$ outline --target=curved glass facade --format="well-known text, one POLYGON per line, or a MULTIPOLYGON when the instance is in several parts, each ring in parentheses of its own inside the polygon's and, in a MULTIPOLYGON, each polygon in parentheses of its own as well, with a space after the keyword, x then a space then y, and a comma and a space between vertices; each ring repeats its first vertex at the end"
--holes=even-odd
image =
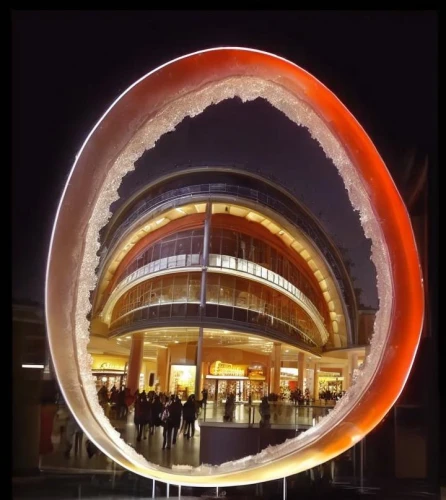
MULTIPOLYGON (((208 272, 207 278, 205 315, 208 320, 212 318, 231 322, 248 323, 261 330, 266 329, 293 336, 310 345, 321 346, 322 342, 319 331, 307 313, 292 300, 279 292, 265 285, 236 276, 208 272)), ((200 298, 201 272, 191 272, 158 277, 139 284, 124 293, 117 302, 113 310, 110 328, 112 332, 126 325, 139 321, 155 321, 165 318, 200 318, 200 298)))
MULTIPOLYGON (((261 266, 279 275, 299 289, 311 302, 324 318, 325 316, 325 304, 320 290, 317 290, 311 282, 285 254, 262 240, 241 232, 222 228, 211 228, 210 249, 210 254, 222 255, 244 259, 261 266)), ((124 270, 119 279, 121 281, 135 271, 152 262, 173 256, 185 255, 185 262, 193 262, 188 256, 197 255, 202 256, 203 248, 203 228, 183 230, 167 236, 153 243, 138 254, 124 270)), ((201 258, 199 262, 193 261, 196 264, 201 264, 201 258)))

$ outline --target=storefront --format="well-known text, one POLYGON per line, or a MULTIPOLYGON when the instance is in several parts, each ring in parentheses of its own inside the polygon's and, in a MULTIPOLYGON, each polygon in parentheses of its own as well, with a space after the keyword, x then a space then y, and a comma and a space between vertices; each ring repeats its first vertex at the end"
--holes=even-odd
POLYGON ((104 384, 107 388, 109 392, 114 385, 118 389, 126 384, 127 366, 127 362, 125 358, 105 358, 104 356, 96 355, 92 355, 92 373, 96 386, 96 390, 99 390, 104 384))
MULTIPOLYGON (((194 394, 195 388, 196 367, 193 365, 171 365, 170 369, 169 388, 170 393, 175 394, 183 401, 187 400, 189 395, 194 394)), ((197 400, 201 398, 201 395, 196 395, 197 400)))
POLYGON ((227 396, 232 393, 236 398, 236 402, 247 402, 251 396, 252 401, 260 400, 262 396, 267 394, 266 372, 264 367, 260 365, 236 365, 219 361, 215 361, 210 365, 209 372, 205 377, 208 394, 208 400, 218 402, 226 400, 227 396))
POLYGON ((298 369, 289 367, 280 367, 280 392, 279 396, 285 400, 289 400, 291 393, 297 389, 299 384, 298 383, 298 369))
POLYGON ((92 370, 97 392, 104 384, 109 392, 112 388, 114 386, 118 389, 126 384, 126 372, 121 370, 103 369, 96 370, 92 370))
POLYGON ((344 377, 340 375, 340 372, 324 372, 320 371, 318 380, 319 382, 319 395, 324 392, 328 391, 333 394, 340 394, 344 389, 344 377))

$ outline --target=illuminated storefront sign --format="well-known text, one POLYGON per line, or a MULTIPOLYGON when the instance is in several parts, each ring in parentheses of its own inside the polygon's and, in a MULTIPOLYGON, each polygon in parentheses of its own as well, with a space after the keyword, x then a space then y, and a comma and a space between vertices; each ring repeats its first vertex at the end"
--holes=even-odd
POLYGON ((189 365, 171 365, 170 372, 170 376, 169 389, 170 393, 177 395, 183 400, 187 399, 188 395, 194 394, 195 387, 195 383, 196 367, 189 365))
POLYGON ((233 377, 246 377, 246 367, 238 365, 234 365, 229 363, 223 363, 220 361, 214 361, 210 366, 209 371, 210 375, 222 377, 228 376, 233 377))

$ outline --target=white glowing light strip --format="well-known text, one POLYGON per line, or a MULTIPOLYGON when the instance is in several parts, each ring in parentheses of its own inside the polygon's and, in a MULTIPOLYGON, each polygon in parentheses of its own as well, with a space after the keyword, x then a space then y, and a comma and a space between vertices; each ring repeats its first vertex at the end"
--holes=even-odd
POLYGON ((249 377, 241 376, 232 376, 228 375, 228 376, 223 375, 219 376, 211 375, 206 375, 206 379, 220 379, 243 380, 249 380, 249 377))
MULTIPOLYGON (((334 162, 347 186, 353 207, 360 212, 361 222, 367 237, 372 239, 372 260, 378 267, 378 289, 381 308, 375 322, 375 332, 371 344, 371 354, 361 376, 321 425, 281 445, 269 447, 256 455, 218 466, 187 467, 187 474, 178 479, 156 468, 123 441, 105 416, 101 413, 93 381, 88 378, 90 374, 89 358, 85 356, 89 339, 83 332, 88 332, 86 314, 91 308, 88 292, 97 283, 94 271, 99 259, 96 255, 99 229, 103 227, 108 219, 110 206, 114 199, 101 191, 90 220, 78 282, 82 285, 77 291, 75 338, 77 351, 80 355, 75 375, 80 375, 81 389, 89 399, 89 407, 96 412, 86 415, 97 420, 106 437, 114 440, 125 460, 118 454, 112 458, 125 467, 141 473, 141 465, 148 477, 167 477, 174 484, 186 484, 200 487, 204 484, 250 484, 251 478, 238 480, 230 473, 242 471, 281 459, 310 445, 342 419, 353 404, 357 403, 368 387, 367 382, 378 368, 389 325, 392 302, 392 283, 388 272, 390 260, 387 253, 387 248, 369 200, 365 194, 362 183, 342 148, 315 112, 310 112, 301 105, 291 108, 290 99, 277 94, 281 88, 276 84, 273 94, 267 86, 275 84, 263 81, 257 85, 251 85, 249 89, 234 88, 226 81, 217 88, 221 92, 209 95, 205 93, 208 89, 201 90, 200 100, 194 95, 194 116, 211 104, 215 104, 226 98, 237 96, 246 101, 262 96, 296 123, 307 127, 326 153, 334 162), (210 477, 219 474, 228 474, 221 480, 210 477), (190 480, 190 474, 198 476, 190 480), (232 92, 224 93, 226 87, 232 92), (207 476, 202 480, 203 472, 207 476)), ((77 162, 91 136, 114 105, 143 79, 164 67, 186 57, 218 49, 207 49, 171 61, 142 77, 117 98, 89 134, 77 156, 64 190, 57 212, 57 221, 62 204, 77 162)), ((142 144, 142 148, 149 149, 163 133, 174 128, 188 114, 179 106, 184 103, 178 98, 175 103, 176 114, 160 132, 156 129, 146 141, 141 141, 141 137, 136 137, 132 144, 142 144)), ((110 170, 109 175, 113 181, 119 173, 118 181, 133 167, 135 161, 142 153, 139 149, 134 152, 129 147, 110 170)), ((297 464, 298 471, 310 468, 323 462, 320 455, 297 464)), ((50 258, 47 265, 45 298, 50 300, 49 287, 50 258)), ((279 470, 281 476, 268 472, 271 478, 285 477, 290 470, 279 470)), ((109 456, 105 446, 96 438, 95 445, 109 456)), ((55 238, 56 223, 51 234, 50 257, 55 238)), ((229 80, 229 83, 245 83, 248 77, 229 80)), ((75 405, 75 399, 68 397, 67 402, 70 408, 75 405)), ((54 354, 56 343, 50 341, 50 350, 54 354)), ((112 186, 112 196, 117 190, 113 191, 113 182, 107 183, 107 178, 103 185, 112 186)), ((81 410, 88 407, 81 402, 76 409, 81 410)), ((61 385, 64 397, 71 394, 61 385)), ((163 110, 164 116, 172 110, 167 108, 163 110)), ((266 52, 248 49, 254 52, 267 54, 266 52)), ((46 300, 46 313, 50 311, 46 300)), ((274 56, 288 63, 285 59, 274 56)))
POLYGON ((42 364, 22 364, 22 368, 33 369, 44 369, 44 365, 42 364))

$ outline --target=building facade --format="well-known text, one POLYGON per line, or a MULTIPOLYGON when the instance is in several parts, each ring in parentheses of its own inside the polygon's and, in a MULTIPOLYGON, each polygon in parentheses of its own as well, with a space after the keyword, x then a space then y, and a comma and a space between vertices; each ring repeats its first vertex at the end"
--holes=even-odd
POLYGON ((307 390, 317 400, 322 390, 340 393, 348 388, 354 373, 364 358, 374 322, 362 318, 351 279, 338 249, 316 218, 284 188, 259 174, 231 167, 188 167, 157 178, 120 204, 102 233, 97 286, 92 298, 90 351, 97 385, 127 385, 132 391, 144 388, 176 393, 183 397, 207 389, 209 398, 217 401, 234 392, 238 401, 256 400, 272 392, 287 397, 293 389, 307 390))

